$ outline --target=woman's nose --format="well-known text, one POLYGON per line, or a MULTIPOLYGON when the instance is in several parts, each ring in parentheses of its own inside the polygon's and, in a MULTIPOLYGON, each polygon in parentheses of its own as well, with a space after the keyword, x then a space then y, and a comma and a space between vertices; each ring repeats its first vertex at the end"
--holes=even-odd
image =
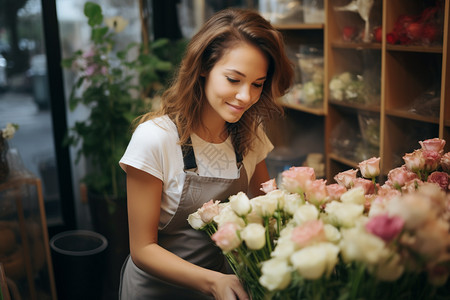
POLYGON ((246 85, 241 86, 241 87, 236 95, 236 97, 238 100, 245 101, 250 101, 251 99, 251 87, 246 85))

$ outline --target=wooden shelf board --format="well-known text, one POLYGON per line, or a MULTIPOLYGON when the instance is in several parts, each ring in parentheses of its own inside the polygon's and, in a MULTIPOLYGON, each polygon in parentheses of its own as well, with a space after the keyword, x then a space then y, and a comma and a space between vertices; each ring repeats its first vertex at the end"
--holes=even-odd
POLYGON ((340 163, 347 165, 352 168, 356 169, 359 168, 358 163, 349 159, 342 157, 334 153, 329 153, 328 156, 331 159, 340 163))
POLYGON ((337 49, 352 49, 359 50, 368 49, 381 50, 381 43, 365 43, 359 42, 361 43, 356 43, 340 41, 335 41, 337 42, 332 42, 331 47, 337 49))
POLYGON ((279 30, 307 30, 316 29, 316 30, 325 28, 323 23, 296 23, 294 24, 273 24, 274 27, 279 30))
POLYGON ((412 120, 430 123, 439 124, 439 118, 437 117, 423 116, 416 114, 400 109, 386 109, 386 114, 390 116, 398 117, 412 120))
POLYGON ((395 45, 391 45, 389 44, 385 46, 388 51, 414 52, 427 53, 441 53, 444 51, 443 50, 442 46, 411 46, 395 45))
POLYGON ((314 108, 299 104, 294 104, 286 103, 282 102, 281 105, 287 108, 288 108, 304 112, 317 115, 320 116, 324 116, 325 114, 325 112, 323 108, 314 108))
POLYGON ((329 104, 333 105, 338 106, 349 108, 357 110, 374 112, 380 113, 380 106, 378 105, 372 105, 358 104, 354 103, 344 102, 333 100, 329 100, 329 104))

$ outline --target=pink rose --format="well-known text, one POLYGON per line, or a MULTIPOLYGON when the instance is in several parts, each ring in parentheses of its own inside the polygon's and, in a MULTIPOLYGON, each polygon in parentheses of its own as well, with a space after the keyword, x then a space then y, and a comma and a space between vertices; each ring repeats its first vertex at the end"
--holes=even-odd
POLYGON ((346 171, 338 173, 334 178, 336 182, 340 185, 346 187, 344 188, 350 189, 353 185, 353 181, 356 177, 358 170, 351 169, 346 171))
POLYGON ((354 186, 352 187, 362 187, 364 190, 364 195, 376 193, 375 192, 375 187, 374 183, 370 180, 362 178, 356 178, 353 180, 354 186))
POLYGON ((328 198, 328 194, 326 186, 326 180, 320 179, 318 180, 310 181, 310 182, 306 187, 305 193, 307 201, 317 206, 318 206, 327 202, 328 198))
POLYGON ((417 178, 406 182, 401 188, 401 191, 404 193, 408 193, 415 192, 419 186, 423 184, 423 181, 417 178))
POLYGON ((342 194, 346 192, 347 190, 345 187, 340 185, 336 183, 328 185, 326 187, 328 195, 330 201, 335 200, 339 200, 342 194))
POLYGON ((414 152, 405 154, 402 159, 406 162, 405 163, 406 168, 414 172, 424 169, 425 164, 425 160, 423 156, 422 150, 415 150, 414 152))
POLYGON ((326 239, 323 222, 320 220, 310 220, 312 221, 307 221, 301 225, 294 228, 291 234, 291 240, 297 245, 301 248, 311 244, 326 241, 326 239))
POLYGON ((401 192, 393 187, 388 183, 383 184, 378 190, 377 198, 381 198, 385 200, 385 201, 389 201, 391 199, 395 197, 401 196, 401 192))
POLYGON ((296 193, 301 193, 305 191, 306 186, 307 182, 312 181, 316 179, 314 169, 310 167, 292 167, 282 173, 282 184, 284 188, 289 192, 296 193))
POLYGON ((271 179, 261 184, 261 188, 260 190, 267 194, 268 193, 277 189, 277 187, 275 179, 271 179))
POLYGON ((202 205, 202 206, 198 211, 199 214, 203 222, 208 223, 212 221, 214 217, 218 215, 220 210, 219 205, 220 201, 218 200, 215 201, 211 200, 202 205))
POLYGON ((380 159, 379 157, 377 158, 373 157, 371 158, 363 161, 359 163, 360 172, 364 178, 374 178, 380 174, 380 159))
POLYGON ((404 221, 401 217, 395 216, 391 217, 386 214, 377 215, 369 219, 365 226, 367 231, 379 237, 385 241, 385 242, 389 242, 395 238, 402 230, 404 226, 404 221))
POLYGON ((369 212, 372 204, 378 197, 376 194, 367 194, 366 196, 365 194, 364 211, 365 213, 369 212))
POLYGON ((404 166, 403 166, 396 168, 389 171, 388 176, 388 184, 392 185, 394 188, 398 188, 404 186, 406 182, 407 182, 414 179, 419 179, 416 173, 413 172, 408 169, 404 166))
POLYGON ((450 152, 446 152, 441 158, 440 164, 441 166, 444 171, 449 172, 450 170, 450 152))
POLYGON ((421 146, 423 150, 430 151, 439 152, 437 153, 442 154, 444 150, 444 147, 446 143, 446 141, 442 139, 436 138, 432 138, 434 139, 428 139, 424 141, 419 141, 419 143, 421 146))
POLYGON ((449 183, 449 178, 448 173, 435 171, 428 176, 427 182, 435 183, 439 185, 444 191, 447 191, 449 183))
POLYGON ((239 238, 238 233, 237 234, 238 227, 236 224, 229 222, 220 227, 218 231, 211 236, 211 238, 217 245, 219 247, 225 252, 229 252, 235 249, 240 245, 241 241, 239 238))
POLYGON ((435 170, 439 167, 442 155, 438 152, 429 150, 423 150, 423 155, 425 163, 424 168, 425 171, 431 172, 435 170))

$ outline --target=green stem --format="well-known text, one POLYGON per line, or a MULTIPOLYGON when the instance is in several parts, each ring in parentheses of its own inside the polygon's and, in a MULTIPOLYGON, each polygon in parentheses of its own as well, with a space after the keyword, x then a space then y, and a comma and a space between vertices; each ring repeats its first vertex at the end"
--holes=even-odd
POLYGON ((272 253, 272 247, 270 238, 269 227, 269 217, 264 217, 265 230, 266 236, 266 243, 269 250, 269 253, 272 253))

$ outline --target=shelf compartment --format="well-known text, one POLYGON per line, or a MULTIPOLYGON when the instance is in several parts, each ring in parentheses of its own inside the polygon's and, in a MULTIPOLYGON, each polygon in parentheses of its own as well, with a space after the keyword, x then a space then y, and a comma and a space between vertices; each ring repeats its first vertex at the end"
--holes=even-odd
POLYGON ((442 55, 433 53, 397 52, 387 52, 385 64, 386 68, 385 76, 386 100, 386 110, 402 110, 406 111, 412 108, 419 107, 425 108, 432 113, 432 116, 439 117, 439 113, 435 112, 440 110, 440 97, 442 70, 442 55))
MULTIPOLYGON (((385 1, 390 3, 385 11, 386 34, 394 33, 399 35, 397 43, 401 43, 402 38, 405 45, 392 44, 387 43, 386 50, 401 51, 424 52, 430 52, 437 53, 442 52, 442 47, 443 41, 442 36, 439 31, 443 32, 447 29, 444 26, 444 22, 445 6, 442 11, 433 16, 429 16, 433 19, 428 20, 428 23, 437 24, 438 28, 431 28, 433 29, 437 29, 438 33, 434 38, 431 36, 432 41, 423 40, 423 32, 417 31, 424 25, 423 21, 417 21, 422 17, 421 15, 425 10, 437 5, 437 1, 422 1, 400 0, 394 1, 385 1), (395 31, 396 26, 401 26, 406 24, 401 31, 395 31), (396 24, 399 22, 399 18, 403 18, 403 24, 396 24), (410 25, 415 27, 409 28, 410 25)), ((448 1, 442 1, 442 6, 447 5, 448 1)))
POLYGON ((329 53, 328 61, 332 62, 328 68, 329 82, 325 85, 329 92, 329 100, 345 101, 357 104, 360 103, 367 105, 379 104, 381 97, 381 51, 376 49, 337 48, 329 53))
POLYGON ((337 156, 344 159, 348 162, 353 161, 359 162, 375 156, 379 156, 380 150, 380 116, 379 112, 359 111, 340 106, 333 106, 329 108, 326 127, 329 134, 327 138, 329 144, 328 153, 333 153, 337 156))
POLYGON ((382 8, 383 0, 374 0, 368 16, 369 23, 368 24, 369 35, 368 39, 365 39, 365 27, 366 23, 358 12, 338 9, 349 4, 352 1, 346 0, 335 0, 333 1, 329 1, 328 7, 327 30, 329 30, 329 35, 330 41, 333 41, 337 43, 354 42, 364 44, 368 45, 371 43, 364 43, 367 41, 375 41, 374 33, 374 29, 382 25, 382 8))
POLYGON ((404 164, 402 157, 407 153, 411 153, 416 149, 420 148, 420 144, 417 142, 429 139, 439 137, 439 125, 434 123, 425 122, 417 120, 407 119, 395 116, 387 115, 385 119, 384 136, 384 143, 382 167, 383 170, 389 170, 400 166, 404 164))

